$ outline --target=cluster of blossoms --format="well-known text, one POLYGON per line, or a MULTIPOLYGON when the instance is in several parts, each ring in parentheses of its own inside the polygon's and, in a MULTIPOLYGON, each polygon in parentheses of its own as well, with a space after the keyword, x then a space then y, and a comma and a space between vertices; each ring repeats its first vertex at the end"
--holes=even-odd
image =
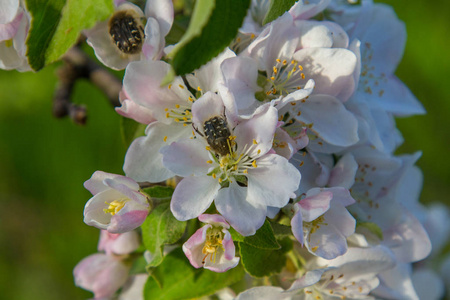
MULTIPOLYGON (((335 0, 297 1, 287 13, 267 24, 261 24, 269 8, 269 0, 252 0, 250 9, 236 38, 222 53, 194 72, 163 86, 163 80, 170 71, 166 56, 173 49, 164 42, 174 20, 173 6, 171 0, 148 0, 143 10, 128 2, 115 0, 115 13, 107 20, 86 31, 87 43, 94 48, 97 58, 109 68, 125 71, 118 114, 146 125, 145 134, 135 139, 127 151, 123 168, 126 176, 96 171, 84 185, 93 195, 84 208, 85 222, 102 230, 98 250, 106 252, 92 255, 79 262, 74 271, 76 285, 94 292, 96 298, 140 299, 148 274, 129 274, 141 243, 137 229, 163 200, 151 198, 141 187, 149 183, 156 185, 166 182, 174 188, 169 210, 178 221, 189 221, 197 227, 192 236, 181 238, 182 250, 193 267, 225 272, 237 266, 242 261, 231 236, 252 237, 266 223, 283 225, 291 230, 290 239, 295 242, 287 260, 296 268, 286 268, 277 275, 281 286, 258 286, 231 297, 241 299, 438 299, 444 292, 443 280, 427 263, 413 264, 439 252, 448 236, 448 211, 444 208, 424 208, 418 201, 422 179, 420 170, 414 165, 421 153, 397 156, 393 154, 402 141, 402 136, 396 128, 394 117, 425 113, 423 107, 394 73, 403 53, 406 35, 405 28, 390 7, 367 0, 358 2, 335 0), (197 219, 206 225, 199 228, 197 219)), ((13 14, 0 14, 2 45, 0 60, 7 69, 4 48, 18 56, 14 68, 25 68, 19 62, 23 37, 20 26, 28 26, 26 12, 18 6, 13 14)), ((148 262, 154 253, 144 252, 148 262)), ((443 270, 450 273, 450 262, 443 270)))

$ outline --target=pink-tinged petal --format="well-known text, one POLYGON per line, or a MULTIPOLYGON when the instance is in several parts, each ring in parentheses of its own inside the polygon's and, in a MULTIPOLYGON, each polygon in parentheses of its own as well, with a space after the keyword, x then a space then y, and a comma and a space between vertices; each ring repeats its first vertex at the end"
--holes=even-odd
POLYGON ((247 154, 252 157, 258 157, 265 154, 272 148, 272 144, 278 120, 278 113, 276 108, 275 108, 268 103, 260 107, 262 108, 251 118, 240 123, 234 129, 234 135, 236 136, 237 150, 238 153, 242 153, 244 148, 248 149, 251 145, 251 150, 247 154))
POLYGON ((198 139, 187 139, 174 142, 168 146, 162 148, 160 151, 163 156, 163 165, 177 175, 185 177, 192 175, 201 176, 207 174, 212 165, 212 164, 207 161, 211 161, 210 154, 205 148, 206 144, 198 139))
POLYGON ((154 121, 156 121, 151 110, 132 101, 133 100, 126 99, 121 102, 122 105, 120 107, 116 107, 115 109, 117 113, 125 117, 130 118, 140 123, 145 124, 149 124, 154 121))
POLYGON ((195 218, 204 212, 210 205, 216 196, 220 186, 217 180, 209 176, 202 176, 198 177, 190 176, 191 177, 186 177, 179 182, 175 190, 170 204, 171 206, 171 210, 177 220, 183 221, 195 218))
POLYGON ((296 105, 292 108, 294 111, 294 116, 299 122, 307 125, 312 124, 311 130, 328 143, 338 146, 349 146, 354 144, 359 141, 358 134, 358 122, 354 115, 346 109, 344 105, 340 101, 333 97, 326 95, 311 95, 306 101, 300 105, 296 105))
POLYGON ((358 164, 351 153, 347 153, 339 159, 337 163, 331 171, 328 184, 329 186, 334 187, 340 186, 348 189, 352 187, 354 183, 356 172, 358 168, 358 164))
POLYGON ((148 206, 148 204, 147 197, 143 194, 133 189, 119 181, 117 181, 110 179, 105 179, 104 182, 108 187, 117 191, 134 202, 136 202, 144 206, 148 206))
POLYGON ((15 36, 20 27, 21 21, 24 16, 23 10, 19 10, 16 16, 15 17, 12 21, 8 23, 4 23, 0 22, 0 42, 11 39, 15 36))
POLYGON ((163 147, 169 145, 173 142, 183 138, 186 138, 192 135, 190 126, 181 126, 177 123, 167 125, 160 122, 153 122, 146 128, 146 136, 140 137, 134 140, 127 151, 123 168, 126 175, 135 180, 141 182, 160 182, 174 176, 175 174, 164 166, 162 161, 163 157, 159 150, 163 147))
POLYGON ((126 0, 114 0, 114 5, 117 7, 126 2, 126 0))
POLYGON ((160 59, 163 53, 164 47, 164 38, 161 34, 159 24, 157 20, 153 18, 148 18, 144 31, 145 31, 145 39, 144 43, 142 47, 142 53, 146 60, 156 60, 160 59))
POLYGON ((314 16, 325 9, 329 4, 332 0, 310 0, 306 1, 302 0, 297 2, 290 8, 289 12, 295 20, 305 20, 310 18, 314 16))
MULTIPOLYGON (((97 171, 95 172, 94 172, 90 179, 84 182, 84 187, 88 190, 94 195, 101 192, 109 189, 109 187, 103 183, 104 180, 109 178, 110 179, 117 179, 122 177, 125 178, 127 177, 116 174, 109 173, 101 171, 97 171)), ((129 187, 132 189, 139 190, 139 187, 136 182, 134 182, 130 179, 129 183, 129 187)))
POLYGON ((127 211, 126 210, 127 205, 131 205, 129 201, 122 210, 118 213, 111 217, 111 221, 107 229, 110 233, 122 233, 130 231, 140 226, 145 220, 149 212, 148 208, 141 207, 141 209, 134 208, 134 209, 127 211), (124 213, 121 212, 124 211, 124 213))
POLYGON ((311 222, 316 219, 320 216, 324 214, 330 207, 330 201, 332 200, 333 196, 332 192, 327 191, 323 191, 319 188, 313 188, 307 192, 306 197, 298 202, 299 206, 301 207, 301 211, 303 219, 303 221, 307 222, 311 222))
POLYGON ((139 234, 135 231, 131 231, 120 234, 111 233, 105 230, 101 230, 100 238, 98 246, 98 251, 105 251, 109 255, 113 254, 122 255, 129 254, 136 250, 140 245, 139 234))
POLYGON ((216 226, 221 226, 224 228, 229 229, 229 224, 228 224, 223 216, 216 214, 201 214, 198 218, 201 222, 210 224, 216 226))
POLYGON ((331 192, 333 195, 333 202, 331 203, 337 203, 345 207, 354 204, 355 202, 348 189, 341 187, 332 187, 330 188, 324 188, 321 190, 331 192))
POLYGON ((304 242, 303 223, 302 215, 300 206, 298 203, 294 205, 296 205, 298 209, 294 216, 292 217, 291 222, 292 233, 299 243, 303 246, 304 242))
POLYGON ((258 202, 259 199, 251 198, 247 193, 247 188, 240 186, 233 180, 228 188, 222 188, 216 196, 215 204, 217 209, 234 229, 245 236, 253 235, 264 223, 266 215, 266 208, 262 203, 258 202))
POLYGON ((257 84, 258 70, 257 62, 253 59, 249 57, 234 57, 225 60, 222 64, 221 68, 224 77, 225 83, 229 90, 237 100, 236 105, 239 110, 246 109, 256 102, 255 93, 262 90, 257 84))
POLYGON ((225 258, 222 254, 219 258, 219 254, 217 258, 216 257, 216 262, 212 261, 209 259, 206 260, 204 266, 205 269, 208 269, 214 272, 218 272, 219 273, 228 271, 228 270, 237 266, 240 260, 240 258, 238 257, 234 257, 230 260, 225 259, 225 258))
POLYGON ((208 229, 211 228, 211 225, 206 225, 197 230, 183 245, 182 248, 186 256, 189 260, 192 266, 199 268, 204 267, 202 262, 205 255, 202 252, 206 239, 206 234, 208 229))
POLYGON ((357 63, 357 59, 354 53, 346 49, 336 48, 306 48, 298 51, 292 56, 303 66, 305 77, 309 79, 314 79, 315 83, 315 94, 324 94, 337 97, 345 102, 353 93, 355 89, 354 73, 357 63))
POLYGON ((123 287, 119 296, 118 300, 144 300, 143 292, 146 281, 147 282, 149 275, 147 274, 137 274, 135 275, 130 277, 123 287))
POLYGON ((222 99, 220 95, 211 92, 207 92, 202 96, 196 100, 192 106, 192 116, 193 122, 195 126, 198 130, 204 134, 203 126, 206 121, 214 117, 220 116, 224 117, 225 108, 222 99))
POLYGON ((230 260, 232 260, 235 256, 235 246, 232 239, 231 235, 228 230, 224 229, 221 231, 225 234, 223 239, 222 244, 224 248, 224 255, 225 259, 230 260))
POLYGON ((17 13, 19 9, 20 0, 2 0, 0 14, 0 24, 6 24, 12 22, 16 16, 17 13))
POLYGON ((302 277, 293 282, 291 286, 287 291, 297 291, 306 287, 312 286, 316 283, 321 280, 322 274, 328 269, 319 269, 317 270, 309 271, 305 273, 302 277))
POLYGON ((174 17, 174 11, 173 4, 171 0, 147 0, 145 8, 145 17, 152 17, 157 19, 161 29, 161 34, 164 38, 168 34, 173 23, 174 17))
POLYGON ((113 295, 126 281, 128 277, 129 267, 114 257, 103 254, 94 254, 85 258, 77 264, 73 272, 76 285, 85 289, 93 292, 96 298, 109 297, 113 295))
POLYGON ((187 74, 186 78, 190 86, 196 89, 200 87, 203 91, 218 92, 219 86, 224 83, 224 77, 222 73, 221 66, 223 62, 229 58, 236 57, 236 54, 227 47, 223 52, 203 66, 194 72, 194 74, 187 74))
POLYGON ((301 176, 299 171, 283 157, 275 154, 268 154, 256 160, 257 168, 248 169, 248 196, 253 199, 258 199, 258 202, 266 206, 281 207, 285 206, 298 188, 301 176))

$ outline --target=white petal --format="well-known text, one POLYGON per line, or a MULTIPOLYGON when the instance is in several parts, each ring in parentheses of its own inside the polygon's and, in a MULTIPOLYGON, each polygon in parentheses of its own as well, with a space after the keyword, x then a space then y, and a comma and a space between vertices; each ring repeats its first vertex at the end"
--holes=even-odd
POLYGON ((219 192, 216 198, 215 203, 217 209, 225 218, 235 230, 245 236, 252 235, 263 225, 266 215, 266 208, 262 203, 258 203, 258 199, 251 198, 251 196, 247 192, 247 188, 239 186, 234 180, 228 188, 222 188, 219 192))
POLYGON ((123 168, 126 175, 135 180, 141 182, 161 182, 175 175, 174 173, 166 168, 162 162, 162 154, 158 151, 163 147, 168 145, 172 142, 190 135, 191 131, 190 127, 184 127, 176 124, 170 125, 166 125, 159 122, 154 122, 149 125, 146 130, 146 136, 135 139, 130 146, 126 154, 123 168), (166 136, 168 138, 164 141, 166 136))
POLYGON ((257 199, 262 204, 266 206, 282 207, 285 206, 298 188, 301 176, 299 171, 283 157, 275 154, 267 154, 256 161, 257 168, 248 169, 248 194, 250 198, 257 199))
POLYGON ((296 112, 300 112, 302 114, 294 113, 294 117, 300 122, 307 125, 312 124, 311 130, 317 134, 327 142, 334 145, 341 146, 349 146, 355 144, 358 140, 358 124, 357 120, 353 114, 347 110, 341 102, 335 98, 327 95, 311 95, 303 104, 294 106, 293 109, 296 112))
POLYGON ((0 5, 0 24, 6 24, 12 22, 15 17, 19 8, 19 5, 20 1, 18 0, 2 0, 2 2, 0 5))
POLYGON ((348 153, 341 157, 331 171, 329 180, 328 185, 332 187, 336 187, 338 186, 343 187, 349 189, 354 183, 356 173, 358 166, 356 161, 351 153, 348 153))
POLYGON ((178 183, 175 190, 170 204, 171 206, 171 210, 177 220, 183 221, 195 218, 201 214, 209 207, 213 200, 215 198, 220 187, 218 181, 210 176, 202 176, 198 177, 190 176, 191 177, 186 177, 178 183))
POLYGON ((168 34, 172 25, 174 18, 174 11, 173 4, 171 0, 147 0, 145 10, 145 17, 152 17, 157 19, 159 23, 161 30, 161 34, 164 38, 168 34))

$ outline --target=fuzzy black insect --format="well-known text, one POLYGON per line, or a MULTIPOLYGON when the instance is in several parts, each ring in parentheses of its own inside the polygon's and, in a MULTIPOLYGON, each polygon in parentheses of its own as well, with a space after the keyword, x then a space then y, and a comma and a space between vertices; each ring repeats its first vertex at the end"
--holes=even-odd
POLYGON ((206 140, 213 151, 222 156, 224 156, 230 153, 229 141, 231 134, 228 128, 227 122, 225 118, 220 116, 216 116, 211 118, 204 123, 204 132, 206 136, 206 140))
POLYGON ((144 37, 144 31, 142 26, 137 18, 131 13, 127 11, 118 11, 109 21, 109 33, 118 49, 122 52, 126 54, 135 54, 141 51, 144 37))

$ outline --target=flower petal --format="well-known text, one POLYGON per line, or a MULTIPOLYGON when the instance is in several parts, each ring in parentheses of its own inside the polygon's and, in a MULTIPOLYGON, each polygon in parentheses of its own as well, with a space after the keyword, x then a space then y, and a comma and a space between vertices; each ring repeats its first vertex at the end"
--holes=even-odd
POLYGON ((179 182, 173 194, 172 199, 170 204, 172 212, 177 220, 183 221, 195 218, 201 214, 208 208, 219 191, 220 185, 217 180, 209 176, 203 176, 197 177, 191 176, 183 179, 179 182))

